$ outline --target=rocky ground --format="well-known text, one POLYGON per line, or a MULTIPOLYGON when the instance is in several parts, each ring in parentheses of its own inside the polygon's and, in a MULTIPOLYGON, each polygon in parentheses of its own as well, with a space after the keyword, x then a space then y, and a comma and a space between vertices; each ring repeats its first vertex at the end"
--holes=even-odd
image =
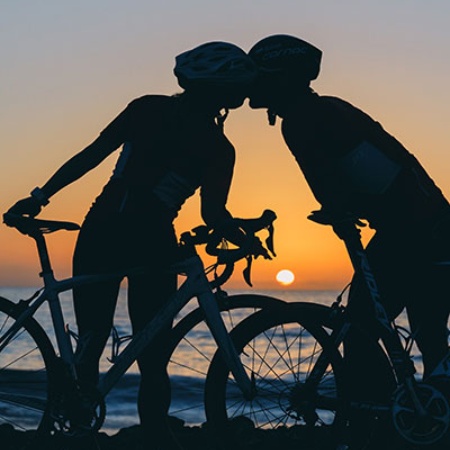
MULTIPOLYGON (((223 445, 217 443, 217 436, 212 435, 207 428, 194 427, 190 428, 181 426, 177 431, 177 436, 184 450, 336 450, 336 446, 330 430, 324 427, 316 427, 312 430, 300 426, 287 429, 283 428, 267 431, 256 430, 241 424, 235 430, 236 437, 231 444, 223 445)), ((0 450, 169 450, 173 448, 157 442, 157 438, 142 439, 142 429, 138 426, 124 428, 114 435, 110 436, 104 433, 97 434, 95 438, 89 437, 80 438, 54 437, 39 440, 34 432, 21 432, 8 425, 1 425, 0 430, 0 450)), ((450 450, 450 442, 436 446, 426 446, 416 447, 401 443, 395 438, 384 433, 377 433, 372 438, 370 444, 363 450, 450 450)))
MULTIPOLYGON (((152 439, 142 440, 142 431, 138 426, 122 429, 117 434, 110 436, 103 433, 98 434, 95 438, 66 438, 56 437, 37 440, 34 432, 20 432, 7 425, 2 425, 0 429, 0 450, 154 450, 166 450, 166 445, 157 445, 156 438, 152 443, 152 439)), ((258 432, 249 430, 240 433, 238 441, 240 445, 232 444, 232 450, 268 450, 283 449, 288 450, 292 449, 299 450, 331 450, 330 440, 325 430, 312 436, 303 429, 293 430, 283 430, 258 432)), ((223 449, 216 442, 215 436, 210 435, 207 430, 200 428, 184 428, 177 433, 178 439, 185 450, 206 450, 223 449)))

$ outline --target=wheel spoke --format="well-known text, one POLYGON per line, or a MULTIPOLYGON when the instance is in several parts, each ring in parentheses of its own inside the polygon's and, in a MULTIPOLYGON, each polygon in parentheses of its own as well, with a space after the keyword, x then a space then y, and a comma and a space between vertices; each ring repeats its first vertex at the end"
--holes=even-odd
MULTIPOLYGON (((169 414, 174 415, 183 420, 187 426, 194 425, 199 425, 206 420, 205 416, 203 398, 204 382, 206 378, 208 368, 217 348, 210 332, 204 321, 204 317, 200 309, 192 311, 180 319, 172 331, 171 349, 169 349, 170 356, 168 360, 168 371, 172 381, 172 399, 169 414)), ((231 330, 242 320, 261 309, 269 303, 281 303, 280 301, 266 297, 245 294, 233 296, 218 300, 218 305, 221 311, 221 316, 227 329, 231 330)), ((250 373, 256 373, 260 372, 258 357, 252 354, 246 361, 250 373)), ((239 401, 235 407, 240 407, 239 401)))
MULTIPOLYGON (((36 429, 40 426, 48 405, 47 398, 49 390, 47 369, 55 359, 53 348, 48 338, 42 329, 32 318, 25 320, 22 326, 10 340, 0 353, 0 424, 5 423, 13 425, 16 429, 27 430, 36 429)), ((16 320, 15 306, 7 300, 0 298, 0 334, 4 334, 16 320)))
POLYGON ((311 423, 311 418, 316 416, 316 424, 329 425, 333 423, 338 402, 332 400, 337 398, 336 375, 331 361, 316 383, 308 385, 307 381, 311 375, 317 361, 324 358, 323 342, 328 340, 328 334, 320 327, 313 327, 314 332, 305 327, 299 319, 286 312, 286 316, 271 316, 262 312, 253 316, 237 326, 233 333, 237 348, 242 348, 241 361, 255 383, 256 394, 252 400, 246 400, 242 395, 233 377, 228 371, 224 362, 215 357, 210 368, 206 392, 208 417, 219 421, 244 416, 252 420, 256 428, 274 429, 280 426, 292 426, 298 424, 311 423), (225 414, 219 408, 225 408, 225 414), (222 383, 226 383, 224 387, 220 387, 222 383))

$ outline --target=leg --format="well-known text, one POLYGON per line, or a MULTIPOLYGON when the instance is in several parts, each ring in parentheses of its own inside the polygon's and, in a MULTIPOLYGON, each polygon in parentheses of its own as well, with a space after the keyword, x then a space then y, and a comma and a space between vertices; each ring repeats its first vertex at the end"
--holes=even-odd
POLYGON ((449 314, 450 304, 448 296, 448 273, 447 269, 438 268, 431 271, 425 268, 420 279, 421 283, 416 288, 417 294, 407 306, 408 318, 419 349, 422 355, 424 368, 424 378, 428 377, 443 357, 447 354, 448 348, 448 330, 447 326, 449 314))
MULTIPOLYGON (((127 258, 135 264, 149 267, 148 271, 143 275, 129 277, 128 284, 128 304, 130 317, 134 334, 144 328, 168 299, 177 290, 177 274, 167 272, 177 250, 177 242, 175 233, 171 222, 164 219, 145 225, 138 216, 134 229, 135 233, 130 233, 127 258)), ((164 427, 170 402, 170 384, 166 369, 162 343, 166 340, 171 328, 170 323, 156 341, 154 345, 150 345, 138 358, 138 364, 141 374, 141 380, 138 401, 138 408, 141 422, 145 429, 159 430, 164 427)))
MULTIPOLYGON (((81 384, 96 385, 98 381, 99 361, 102 352, 111 331, 118 292, 120 285, 120 280, 116 281, 92 284, 75 288, 73 292, 75 313, 79 336, 76 352, 77 371, 81 384)), ((106 273, 111 272, 113 267, 109 242, 113 242, 104 231, 103 227, 87 224, 81 231, 77 243, 74 255, 73 268, 74 275, 106 273)))
MULTIPOLYGON (((159 429, 165 421, 170 403, 170 382, 166 371, 163 345, 171 328, 170 324, 159 336, 154 345, 150 345, 139 357, 138 363, 141 374, 141 380, 138 399, 138 407, 141 424, 152 429, 159 429)), ((129 280, 129 310, 134 333, 143 328, 154 316, 168 298, 176 289, 176 275, 164 273, 159 271, 140 277, 135 277, 129 280)))
POLYGON ((74 291, 74 304, 79 336, 75 357, 79 379, 82 384, 96 385, 98 381, 99 369, 99 360, 107 341, 111 331, 119 286, 119 283, 111 284, 102 283, 88 288, 79 288, 74 291))

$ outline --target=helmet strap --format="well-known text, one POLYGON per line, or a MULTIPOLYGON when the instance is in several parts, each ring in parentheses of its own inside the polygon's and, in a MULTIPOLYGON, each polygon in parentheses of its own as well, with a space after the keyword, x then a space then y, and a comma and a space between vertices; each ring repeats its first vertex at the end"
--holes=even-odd
POLYGON ((215 117, 215 119, 217 124, 223 131, 224 125, 224 123, 229 113, 229 110, 226 108, 223 109, 224 112, 222 114, 220 110, 215 117))
POLYGON ((267 111, 268 121, 270 126, 274 126, 276 122, 277 115, 273 110, 269 109, 267 111))

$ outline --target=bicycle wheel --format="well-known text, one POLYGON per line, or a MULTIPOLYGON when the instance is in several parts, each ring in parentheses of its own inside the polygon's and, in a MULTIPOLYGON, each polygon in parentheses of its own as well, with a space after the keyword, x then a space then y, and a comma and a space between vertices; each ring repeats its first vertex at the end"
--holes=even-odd
MULTIPOLYGON (((240 435, 235 442, 233 437, 244 426, 246 430, 262 430, 289 429, 298 425, 320 426, 338 424, 343 420, 342 383, 342 359, 337 349, 333 349, 328 333, 320 326, 330 312, 329 308, 318 305, 299 302, 273 310, 263 310, 251 316, 236 327, 231 334, 245 368, 254 384, 256 395, 251 399, 244 398, 219 351, 214 356, 207 375, 205 390, 205 406, 208 425, 220 435, 233 440, 233 444, 240 443, 245 445, 245 436, 240 435), (325 363, 321 371, 313 370, 320 356, 325 363)), ((255 439, 255 435, 251 432, 248 438, 255 439)))
MULTIPOLYGON (((171 339, 167 349, 167 368, 171 379, 172 391, 172 397, 169 415, 179 418, 188 426, 200 425, 206 421, 203 394, 207 371, 217 347, 204 321, 205 317, 201 308, 197 308, 189 313, 174 326, 171 339)), ((231 330, 241 321, 250 315, 264 308, 273 307, 284 303, 283 301, 269 296, 250 294, 243 294, 239 295, 225 296, 218 299, 218 305, 227 329, 231 330)))
MULTIPOLYGON (((49 406, 48 401, 52 380, 52 368, 56 360, 56 356, 52 345, 47 335, 38 323, 34 319, 28 318, 19 330, 0 353, 0 425, 5 424, 13 425, 17 430, 37 430, 43 425, 46 412, 49 406)), ((21 312, 20 306, 0 296, 0 339, 19 316, 21 312)))

